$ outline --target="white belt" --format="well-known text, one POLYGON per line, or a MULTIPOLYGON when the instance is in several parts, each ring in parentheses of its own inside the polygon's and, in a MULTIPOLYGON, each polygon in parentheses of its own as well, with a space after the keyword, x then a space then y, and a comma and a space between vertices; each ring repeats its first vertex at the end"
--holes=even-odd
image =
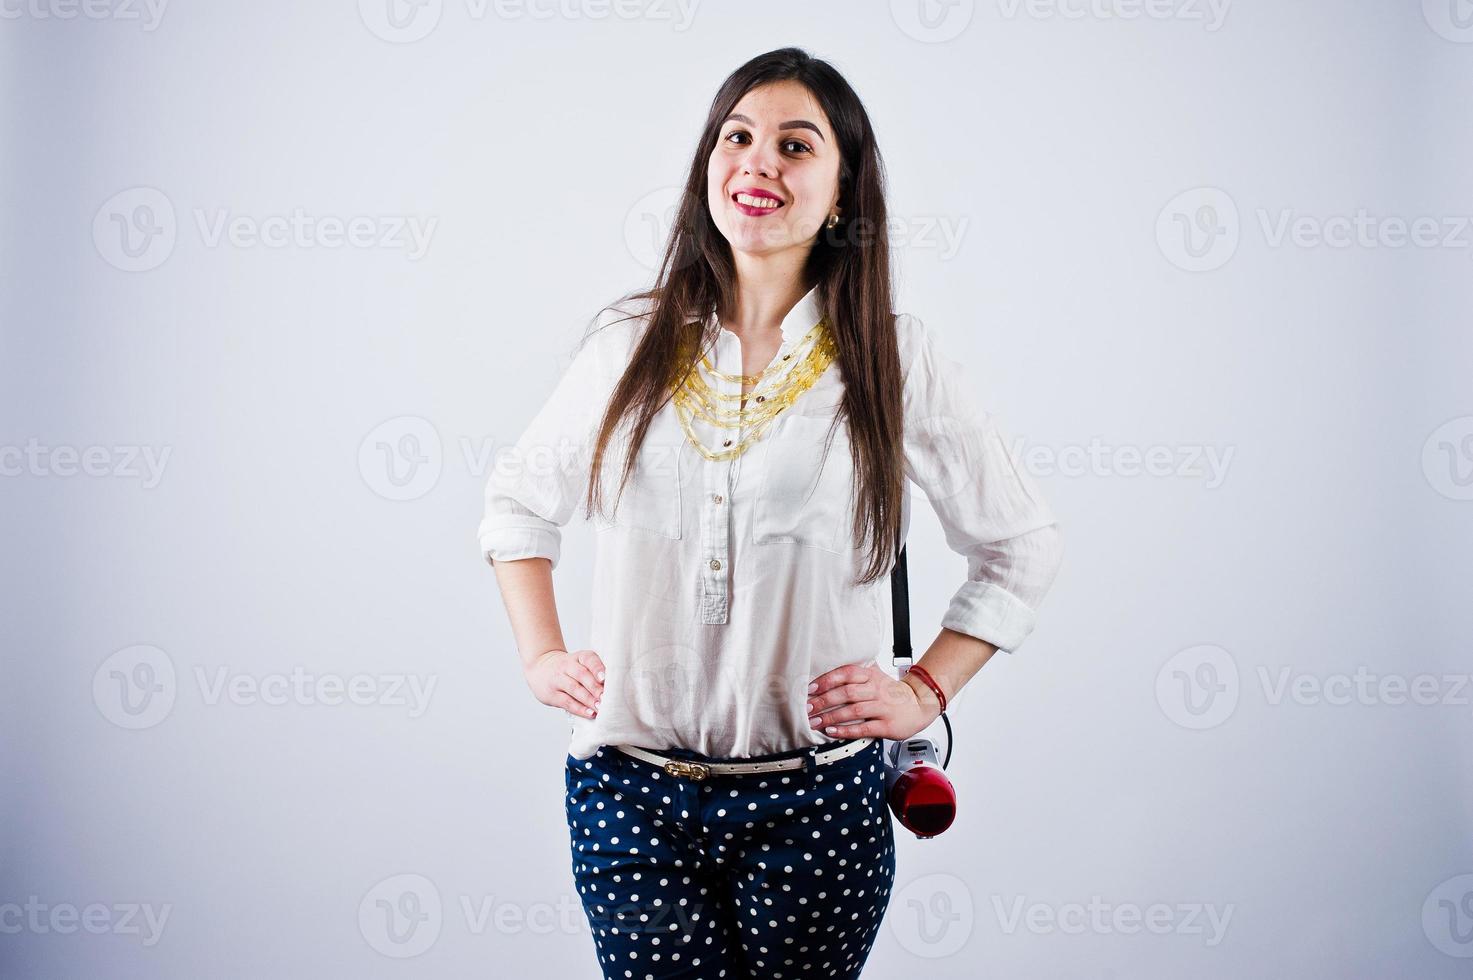
MULTIPOLYGON (((667 774, 701 781, 712 775, 759 773, 800 769, 806 765, 808 753, 796 755, 790 758, 755 762, 706 762, 675 758, 628 744, 617 744, 613 747, 624 753, 662 767, 667 774)), ((872 737, 863 737, 838 747, 820 751, 812 755, 815 763, 820 765, 854 755, 876 740, 872 737)))

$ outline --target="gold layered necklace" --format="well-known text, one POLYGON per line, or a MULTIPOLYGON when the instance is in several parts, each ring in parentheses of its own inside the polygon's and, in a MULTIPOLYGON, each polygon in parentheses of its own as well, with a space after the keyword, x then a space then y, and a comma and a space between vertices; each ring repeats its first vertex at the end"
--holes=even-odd
POLYGON ((755 376, 717 372, 704 352, 697 365, 674 390, 673 397, 677 416, 688 439, 707 460, 725 460, 737 457, 762 436, 775 418, 790 406, 819 379, 836 356, 836 346, 828 320, 824 317, 800 339, 793 352, 777 360, 755 376), (731 439, 723 440, 729 448, 710 449, 701 442, 692 423, 696 418, 722 430, 749 430, 734 447, 731 439), (717 391, 706 375, 719 381, 755 386, 751 392, 728 394, 717 391), (783 374, 782 366, 795 356, 801 359, 783 374), (730 402, 738 402, 737 407, 730 407, 730 402))

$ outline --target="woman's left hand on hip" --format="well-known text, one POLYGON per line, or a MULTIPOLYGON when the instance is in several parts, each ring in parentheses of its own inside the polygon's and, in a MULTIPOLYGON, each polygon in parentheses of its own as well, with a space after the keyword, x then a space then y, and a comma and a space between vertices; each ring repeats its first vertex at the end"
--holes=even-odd
POLYGON ((807 697, 807 711, 811 726, 835 738, 871 737, 901 740, 911 737, 931 724, 939 715, 939 703, 933 695, 922 697, 912 685, 892 677, 876 664, 864 665, 844 665, 817 676, 807 697))

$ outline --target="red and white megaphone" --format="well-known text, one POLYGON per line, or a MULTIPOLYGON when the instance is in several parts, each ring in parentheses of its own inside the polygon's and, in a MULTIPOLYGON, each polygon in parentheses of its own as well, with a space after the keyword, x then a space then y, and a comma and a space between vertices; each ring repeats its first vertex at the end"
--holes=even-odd
POLYGON ((920 839, 935 837, 950 826, 956 815, 956 795, 953 785, 937 759, 935 742, 927 738, 915 737, 902 741, 884 740, 885 771, 888 803, 898 821, 920 839))
MULTIPOLYGON (((933 741, 918 734, 903 740, 882 739, 888 804, 898 821, 920 839, 935 837, 950 826, 956 815, 956 792, 944 769, 951 755, 951 725, 943 709, 940 716, 947 729, 947 752, 945 761, 938 762, 937 748, 933 741)), ((908 585, 905 547, 902 543, 891 573, 894 638, 893 653, 899 677, 903 678, 909 669, 912 658, 909 637, 908 585)))

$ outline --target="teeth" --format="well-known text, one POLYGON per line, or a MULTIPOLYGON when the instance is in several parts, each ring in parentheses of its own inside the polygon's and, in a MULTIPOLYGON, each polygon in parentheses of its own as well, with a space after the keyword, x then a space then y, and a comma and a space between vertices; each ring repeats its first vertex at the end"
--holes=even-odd
POLYGON ((737 193, 736 198, 738 202, 749 206, 767 208, 771 209, 780 206, 780 202, 770 198, 760 198, 741 193, 737 193))

